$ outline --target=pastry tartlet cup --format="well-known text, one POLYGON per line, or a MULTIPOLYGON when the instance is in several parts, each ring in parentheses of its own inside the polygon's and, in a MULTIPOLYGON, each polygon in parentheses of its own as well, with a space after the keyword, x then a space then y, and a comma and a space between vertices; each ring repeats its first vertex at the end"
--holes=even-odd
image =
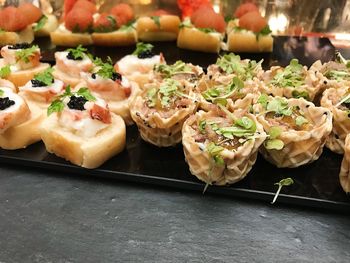
POLYGON ((340 183, 343 189, 346 193, 349 193, 350 191, 350 135, 347 135, 345 141, 344 152, 344 156, 341 165, 339 176, 340 183))
POLYGON ((263 129, 262 125, 258 123, 254 115, 238 110, 232 114, 246 116, 255 121, 257 129, 255 134, 260 134, 258 138, 248 140, 242 144, 234 151, 224 149, 220 154, 224 161, 224 165, 220 166, 216 165, 207 151, 201 148, 200 144, 196 142, 194 137, 198 132, 193 129, 192 125, 201 119, 205 119, 216 115, 214 114, 216 113, 200 111, 186 120, 183 126, 182 133, 182 142, 186 161, 189 166, 190 172, 200 180, 210 185, 225 185, 232 184, 243 179, 252 168, 256 160, 259 148, 266 138, 266 134, 263 129))

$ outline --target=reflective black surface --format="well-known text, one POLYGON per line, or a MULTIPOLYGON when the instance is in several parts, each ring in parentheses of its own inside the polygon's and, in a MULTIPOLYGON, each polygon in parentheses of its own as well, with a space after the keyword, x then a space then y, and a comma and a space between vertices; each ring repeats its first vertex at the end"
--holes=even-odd
MULTIPOLYGON (((98 169, 88 170, 73 165, 51 154, 47 153, 42 143, 38 143, 22 150, 10 151, 0 150, 0 162, 11 163, 19 165, 38 167, 89 175, 115 178, 115 179, 168 186, 172 187, 202 191, 205 185, 191 175, 185 161, 181 145, 168 148, 158 148, 142 141, 135 125, 127 128, 127 147, 122 153, 108 161, 98 169)), ((207 191, 215 193, 271 201, 274 193, 278 189, 274 184, 283 178, 292 177, 295 182, 292 186, 284 188, 278 202, 297 204, 314 207, 333 209, 340 211, 350 211, 350 197, 343 192, 339 183, 338 176, 342 156, 333 153, 326 149, 319 159, 311 164, 295 169, 279 169, 268 163, 260 155, 250 174, 242 181, 230 187, 209 187, 207 191)), ((264 58, 265 67, 277 64, 285 65, 289 62, 289 58, 298 57, 303 64, 310 65, 317 59, 324 61, 332 60, 334 53, 334 48, 328 40, 315 38, 310 39, 302 38, 295 38, 279 37, 275 39, 274 52, 270 54, 240 54, 243 58, 247 57, 257 59, 264 58)), ((171 63, 179 59, 206 67, 207 65, 216 61, 217 55, 181 50, 176 48, 174 43, 156 44, 155 52, 162 51, 167 61, 171 63)), ((120 48, 97 48, 91 47, 92 54, 105 57, 109 55, 115 60, 132 51, 134 47, 120 48)), ((43 40, 40 45, 47 50, 43 52, 43 59, 52 62, 54 49, 43 40)))

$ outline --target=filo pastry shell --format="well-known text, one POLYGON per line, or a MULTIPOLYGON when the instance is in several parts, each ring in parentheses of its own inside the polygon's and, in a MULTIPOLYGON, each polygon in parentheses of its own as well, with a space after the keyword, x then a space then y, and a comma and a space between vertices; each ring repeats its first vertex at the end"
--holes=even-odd
POLYGON ((327 139, 326 144, 327 147, 334 152, 340 154, 344 154, 344 144, 346 136, 350 133, 350 120, 349 115, 346 109, 342 109, 343 107, 339 105, 337 108, 337 104, 348 94, 348 88, 330 88, 325 90, 321 99, 321 106, 327 108, 332 112, 333 116, 333 127, 332 132, 327 139))
POLYGON ((11 150, 25 148, 30 145, 41 140, 39 131, 39 127, 45 116, 39 107, 32 105, 29 107, 27 103, 17 94, 9 95, 7 92, 5 96, 9 96, 10 100, 15 100, 16 104, 20 104, 12 110, 6 111, 0 111, 0 120, 3 124, 2 118, 6 119, 5 121, 8 125, 5 131, 0 131, 0 148, 11 150))
POLYGON ((341 165, 339 176, 340 183, 345 192, 348 193, 350 192, 350 134, 348 134, 345 139, 344 156, 341 165))
MULTIPOLYGON (((164 147, 173 146, 181 142, 182 136, 181 132, 184 121, 192 114, 196 111, 198 104, 194 93, 193 92, 190 86, 187 96, 194 99, 184 107, 177 108, 163 111, 154 110, 149 108, 146 103, 146 99, 147 89, 151 88, 155 85, 160 85, 160 83, 153 83, 151 84, 146 84, 146 90, 145 90, 131 102, 130 107, 131 116, 138 127, 141 136, 143 140, 159 147, 164 147)), ((183 80, 184 85, 189 85, 187 81, 183 80)))
POLYGON ((286 167, 293 168, 310 163, 318 159, 322 153, 325 142, 332 129, 332 114, 328 109, 321 107, 317 107, 312 103, 301 98, 299 99, 288 99, 289 106, 296 107, 298 106, 311 126, 306 130, 297 130, 290 128, 287 124, 284 130, 282 125, 272 125, 266 118, 265 114, 262 114, 263 110, 261 105, 258 104, 254 105, 254 112, 260 112, 257 119, 263 126, 267 134, 272 126, 282 126, 282 133, 276 138, 283 142, 284 146, 281 150, 271 149, 267 149, 264 143, 260 149, 260 152, 266 160, 280 168, 286 167))
POLYGON ((308 100, 313 101, 317 95, 321 94, 323 90, 323 78, 319 75, 312 74, 310 70, 305 66, 303 66, 304 81, 305 83, 297 87, 292 87, 288 86, 284 87, 271 83, 276 74, 277 74, 285 69, 279 66, 273 66, 262 75, 262 79, 268 87, 270 91, 269 93, 273 95, 273 96, 277 96, 289 98, 297 98, 299 94, 307 93, 308 100))
POLYGON ((224 165, 216 165, 207 151, 201 147, 200 143, 195 141, 195 136, 198 135, 198 131, 194 130, 192 126, 201 120, 209 120, 214 117, 219 117, 213 112, 207 113, 203 111, 200 111, 186 120, 183 126, 182 133, 183 134, 182 141, 185 157, 190 169, 190 172, 200 180, 211 185, 223 185, 232 184, 244 178, 251 169, 256 161, 259 147, 264 142, 266 135, 261 124, 258 123, 254 115, 245 113, 244 111, 238 110, 233 113, 237 117, 241 117, 245 116, 256 122, 256 133, 257 137, 247 140, 237 148, 234 150, 224 149, 220 154, 220 155, 224 161, 224 165))

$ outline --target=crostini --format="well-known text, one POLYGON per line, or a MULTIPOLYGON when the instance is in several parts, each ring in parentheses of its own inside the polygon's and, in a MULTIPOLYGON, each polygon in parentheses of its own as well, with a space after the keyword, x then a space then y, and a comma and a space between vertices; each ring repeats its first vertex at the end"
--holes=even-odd
POLYGON ((245 3, 238 7, 234 14, 234 19, 230 20, 227 26, 226 32, 227 34, 227 50, 234 52, 247 52, 252 53, 267 52, 271 52, 273 48, 273 38, 271 34, 271 31, 265 18, 261 16, 261 15, 258 9, 254 4, 250 3, 245 3))
POLYGON ((14 93, 12 89, 5 87, 0 87, 0 148, 11 150, 24 148, 33 143, 40 141, 40 134, 38 128, 45 117, 45 116, 39 108, 34 105, 29 107, 25 100, 18 94, 14 93))
POLYGON ((177 46, 180 48, 193 50, 198 51, 215 53, 219 53, 222 46, 222 42, 225 34, 225 30, 226 24, 223 16, 214 12, 212 8, 207 6, 203 6, 196 10, 193 14, 190 19, 188 18, 183 21, 180 25, 180 29, 177 41, 177 46))
POLYGON ((45 70, 49 67, 49 64, 40 62, 41 55, 39 47, 35 45, 31 46, 30 44, 24 43, 22 44, 8 45, 1 48, 1 56, 3 57, 0 61, 0 70, 3 70, 7 73, 2 77, 10 81, 17 87, 22 86, 34 77, 34 75, 39 73, 45 70))
POLYGON ((65 159, 76 165, 91 169, 100 166, 108 159, 122 151, 125 147, 126 135, 125 123, 121 117, 110 112, 107 103, 103 100, 91 94, 87 88, 80 88, 77 92, 73 92, 67 87, 65 93, 61 95, 55 100, 52 103, 48 109, 48 116, 42 124, 40 130, 41 136, 47 151, 65 159))
POLYGON ((144 84, 148 83, 152 81, 152 73, 151 75, 153 69, 156 64, 165 64, 166 62, 164 58, 162 53, 158 54, 153 53, 152 48, 153 50, 153 45, 148 43, 148 44, 140 42, 141 43, 137 43, 135 51, 132 54, 125 56, 117 62, 114 66, 117 72, 127 77, 129 80, 134 81, 139 84, 140 88, 143 88, 144 84))

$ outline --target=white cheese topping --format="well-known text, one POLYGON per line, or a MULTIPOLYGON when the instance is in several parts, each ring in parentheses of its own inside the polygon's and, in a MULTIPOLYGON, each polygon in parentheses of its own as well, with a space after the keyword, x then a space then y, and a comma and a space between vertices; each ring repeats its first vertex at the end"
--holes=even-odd
POLYGON ((118 70, 121 74, 126 75, 131 75, 143 73, 143 74, 148 73, 153 70, 154 65, 157 64, 162 63, 160 55, 156 55, 150 58, 146 58, 142 59, 139 58, 135 55, 127 55, 117 62, 118 70))

